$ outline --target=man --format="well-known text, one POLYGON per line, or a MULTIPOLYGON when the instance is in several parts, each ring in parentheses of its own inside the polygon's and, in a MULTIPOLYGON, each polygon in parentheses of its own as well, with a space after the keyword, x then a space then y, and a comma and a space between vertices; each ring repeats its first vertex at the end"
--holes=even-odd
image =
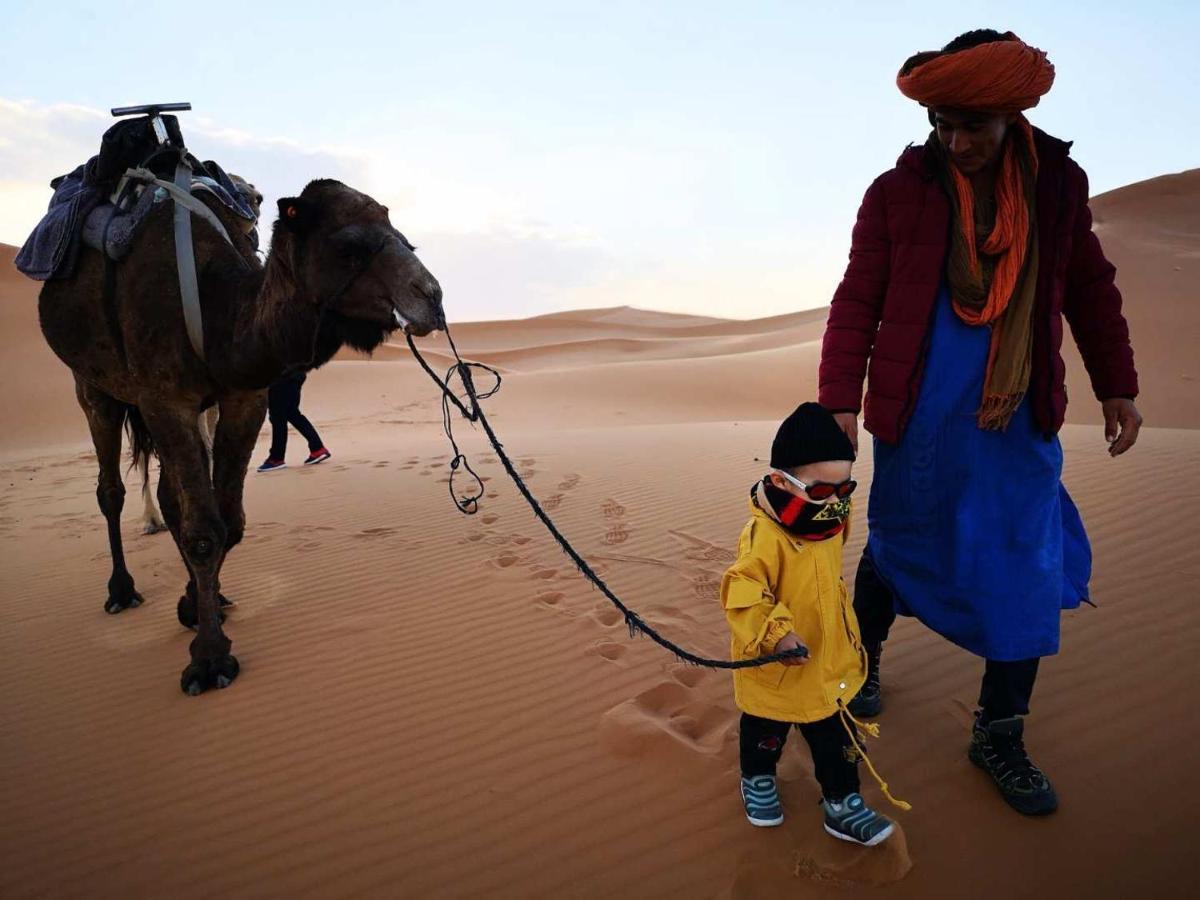
POLYGON ((859 410, 875 440, 875 471, 869 509, 870 537, 856 576, 855 606, 869 658, 869 680, 849 708, 868 717, 881 712, 881 649, 897 611, 914 617, 987 661, 968 756, 991 776, 1005 800, 1022 814, 1047 814, 1058 807, 1054 788, 1025 752, 1023 732, 1040 658, 1058 651, 1060 611, 1087 599, 1091 554, 1082 522, 1060 481, 1062 458, 1057 436, 1066 411, 1061 318, 1066 316, 1103 410, 1109 454, 1118 456, 1133 446, 1142 420, 1133 402, 1139 387, 1112 267, 1091 228, 1086 174, 1068 155, 1069 145, 1032 127, 1023 114, 1051 88, 1055 71, 1044 53, 1008 34, 983 29, 962 35, 939 51, 916 54, 904 64, 896 81, 902 93, 926 107, 933 130, 923 147, 911 147, 867 190, 853 233, 849 266, 832 302, 820 366, 820 399, 855 443, 859 410))

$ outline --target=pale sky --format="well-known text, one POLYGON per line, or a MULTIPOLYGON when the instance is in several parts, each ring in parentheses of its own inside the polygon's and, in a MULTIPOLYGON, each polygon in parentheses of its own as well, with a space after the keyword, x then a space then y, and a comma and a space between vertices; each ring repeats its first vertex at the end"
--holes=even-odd
POLYGON ((569 308, 622 305, 742 318, 772 315, 826 304, 844 268, 854 214, 867 185, 929 131, 923 110, 895 90, 894 75, 908 54, 938 47, 970 27, 1009 29, 1048 52, 1058 71, 1054 90, 1029 115, 1034 124, 1075 143, 1072 155, 1089 171, 1093 193, 1200 165, 1200 3, 1166 0, 1140 2, 704 2, 312 3, 301 0, 203 4, 3 2, 0 18, 0 241, 20 245, 45 208, 49 180, 94 155, 111 106, 186 99, 195 109, 180 116, 190 150, 256 182, 267 196, 267 231, 277 197, 299 192, 310 178, 335 177, 380 199, 443 284, 450 319, 509 318, 569 308))

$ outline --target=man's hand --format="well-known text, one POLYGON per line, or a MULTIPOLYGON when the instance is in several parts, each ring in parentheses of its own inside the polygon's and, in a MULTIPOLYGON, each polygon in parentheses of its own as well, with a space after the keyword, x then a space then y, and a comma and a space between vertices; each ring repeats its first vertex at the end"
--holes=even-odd
POLYGON ((1114 458, 1122 454, 1132 447, 1136 441, 1143 419, 1132 400, 1125 398, 1112 398, 1102 402, 1103 413, 1105 422, 1105 437, 1109 444, 1109 453, 1114 458))
POLYGON ((856 455, 858 452, 858 422, 856 413, 848 412, 834 413, 834 419, 849 439, 856 455))
MULTIPOLYGON (((800 648, 807 648, 795 633, 789 633, 776 643, 773 653, 779 653, 800 648)), ((808 662, 808 657, 795 657, 787 660, 780 660, 783 664, 789 666, 804 665, 808 662)))

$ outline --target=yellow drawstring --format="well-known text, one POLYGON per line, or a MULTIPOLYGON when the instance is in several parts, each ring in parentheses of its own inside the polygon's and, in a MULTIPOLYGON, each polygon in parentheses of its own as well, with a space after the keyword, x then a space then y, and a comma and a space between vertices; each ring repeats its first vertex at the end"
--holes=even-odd
POLYGON ((908 802, 896 799, 890 792, 887 784, 881 777, 871 762, 863 746, 859 742, 856 731, 856 727, 861 729, 872 737, 879 737, 879 724, 858 722, 839 699, 838 704, 839 717, 855 748, 866 764, 870 773, 878 783, 882 793, 893 805, 903 810, 911 810, 912 806, 908 802))

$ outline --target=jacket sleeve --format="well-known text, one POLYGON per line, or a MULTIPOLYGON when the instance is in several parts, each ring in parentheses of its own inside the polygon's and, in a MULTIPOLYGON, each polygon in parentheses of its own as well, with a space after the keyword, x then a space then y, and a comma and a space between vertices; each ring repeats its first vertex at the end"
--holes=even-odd
POLYGON ((1138 382, 1127 323, 1122 313, 1122 297, 1115 283, 1116 268, 1106 258, 1092 227, 1092 216, 1088 203, 1088 179, 1082 169, 1077 168, 1081 194, 1081 204, 1076 218, 1071 257, 1068 264, 1063 310, 1087 370, 1097 399, 1102 400, 1123 396, 1134 397, 1138 392, 1138 382))
POLYGON ((829 410, 858 412, 862 405, 862 392, 868 361, 879 325, 888 282, 891 252, 887 226, 882 175, 866 191, 853 229, 849 264, 832 300, 823 341, 819 375, 819 402, 829 410))
POLYGON ((776 556, 763 546, 763 541, 754 541, 752 524, 742 539, 738 560, 725 572, 721 585, 721 600, 733 638, 735 649, 745 657, 752 657, 773 652, 776 643, 792 630, 793 617, 790 610, 776 599, 775 588, 777 583, 776 556))

